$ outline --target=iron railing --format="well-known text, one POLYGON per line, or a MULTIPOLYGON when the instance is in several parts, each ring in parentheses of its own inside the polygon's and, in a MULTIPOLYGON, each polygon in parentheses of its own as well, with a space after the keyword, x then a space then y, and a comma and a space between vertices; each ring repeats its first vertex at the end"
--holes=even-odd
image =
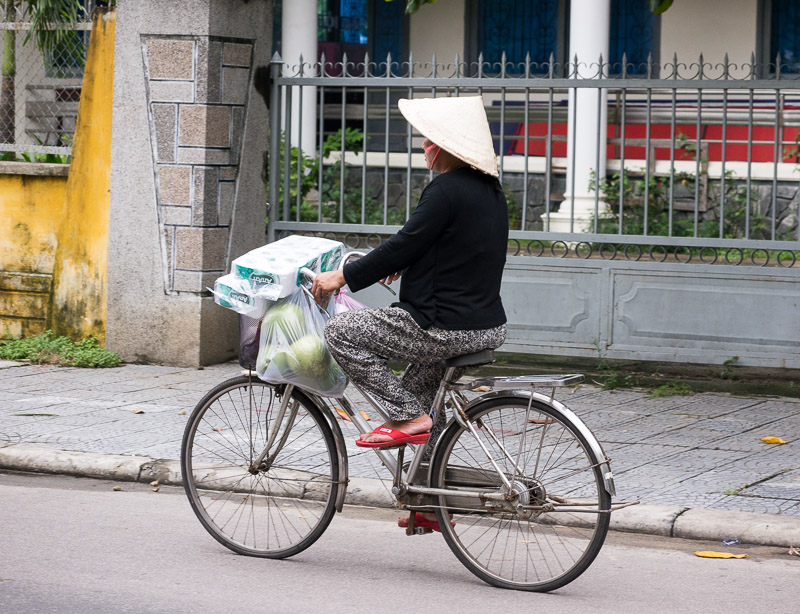
MULTIPOLYGON (((764 265, 800 268, 800 225, 797 218, 800 195, 800 80, 788 78, 773 66, 708 62, 651 64, 635 72, 629 64, 548 64, 468 63, 458 60, 448 64, 392 61, 351 63, 302 63, 289 67, 273 57, 272 137, 270 167, 269 230, 272 237, 301 231, 339 237, 352 247, 373 247, 397 230, 411 213, 422 188, 431 177, 419 148, 421 141, 397 110, 397 98, 482 94, 499 156, 500 178, 507 192, 512 226, 509 254, 520 255, 764 265), (588 88, 606 93, 589 112, 599 115, 607 104, 606 176, 592 179, 594 210, 584 228, 570 220, 570 232, 555 232, 550 223, 565 193, 576 194, 575 178, 566 186, 567 167, 575 168, 576 133, 569 148, 567 122, 578 106, 569 106, 570 95, 588 88), (292 109, 302 109, 303 96, 316 98, 316 117, 292 130, 292 109), (303 130, 315 130, 316 151, 303 152, 288 143, 301 143, 303 130), (346 138, 336 136, 360 130, 346 138)), ((602 168, 599 124, 595 168, 602 168)))

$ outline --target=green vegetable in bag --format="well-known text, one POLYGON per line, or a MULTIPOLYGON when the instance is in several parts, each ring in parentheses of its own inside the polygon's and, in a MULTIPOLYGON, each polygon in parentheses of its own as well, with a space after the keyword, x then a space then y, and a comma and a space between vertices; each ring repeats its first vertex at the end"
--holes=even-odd
POLYGON ((277 329, 284 334, 289 344, 293 343, 304 336, 306 334, 305 325, 305 316, 300 306, 291 302, 287 301, 274 306, 268 310, 263 320, 262 331, 273 331, 277 329))
POLYGON ((302 376, 312 378, 319 378, 327 375, 331 362, 331 357, 322 340, 317 335, 306 335, 294 343, 290 347, 290 353, 288 357, 288 365, 291 370, 302 376))

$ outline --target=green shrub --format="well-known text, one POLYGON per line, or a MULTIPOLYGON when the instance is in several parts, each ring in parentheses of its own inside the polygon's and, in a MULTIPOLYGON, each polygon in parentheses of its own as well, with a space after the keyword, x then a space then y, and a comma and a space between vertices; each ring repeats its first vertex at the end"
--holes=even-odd
POLYGON ((40 335, 33 337, 8 340, 0 346, 0 358, 8 360, 28 360, 36 364, 57 364, 65 366, 88 368, 118 367, 122 362, 121 358, 115 353, 106 350, 100 346, 98 340, 91 336, 77 342, 63 336, 58 337, 49 329, 40 335))

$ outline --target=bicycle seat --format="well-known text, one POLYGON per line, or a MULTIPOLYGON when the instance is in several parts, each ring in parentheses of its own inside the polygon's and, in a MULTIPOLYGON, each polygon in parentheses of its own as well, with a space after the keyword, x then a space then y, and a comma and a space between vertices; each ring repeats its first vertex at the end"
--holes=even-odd
POLYGON ((464 367, 485 365, 494 362, 494 353, 492 349, 488 349, 480 351, 461 355, 442 360, 442 364, 446 367, 464 367))

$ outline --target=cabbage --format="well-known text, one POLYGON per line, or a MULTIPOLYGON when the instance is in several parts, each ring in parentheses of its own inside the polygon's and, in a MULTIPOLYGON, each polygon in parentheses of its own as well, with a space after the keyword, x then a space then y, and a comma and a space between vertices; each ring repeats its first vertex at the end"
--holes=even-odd
POLYGON ((256 371, 263 374, 266 370, 270 363, 270 356, 273 352, 273 348, 269 345, 265 345, 260 349, 257 360, 256 365, 256 371))
POLYGON ((302 376, 312 378, 317 378, 325 376, 329 369, 331 362, 331 357, 322 339, 315 335, 306 335, 291 345, 290 350, 291 352, 288 357, 288 365, 291 370, 302 376))
POLYGON ((274 337, 276 330, 281 332, 286 338, 289 344, 295 342, 306 334, 305 325, 305 316, 301 308, 297 304, 286 301, 270 308, 267 312, 263 320, 262 329, 274 342, 277 341, 274 337))
POLYGON ((278 370, 281 375, 283 375, 289 371, 288 360, 288 355, 284 352, 277 352, 272 359, 272 363, 278 370))

